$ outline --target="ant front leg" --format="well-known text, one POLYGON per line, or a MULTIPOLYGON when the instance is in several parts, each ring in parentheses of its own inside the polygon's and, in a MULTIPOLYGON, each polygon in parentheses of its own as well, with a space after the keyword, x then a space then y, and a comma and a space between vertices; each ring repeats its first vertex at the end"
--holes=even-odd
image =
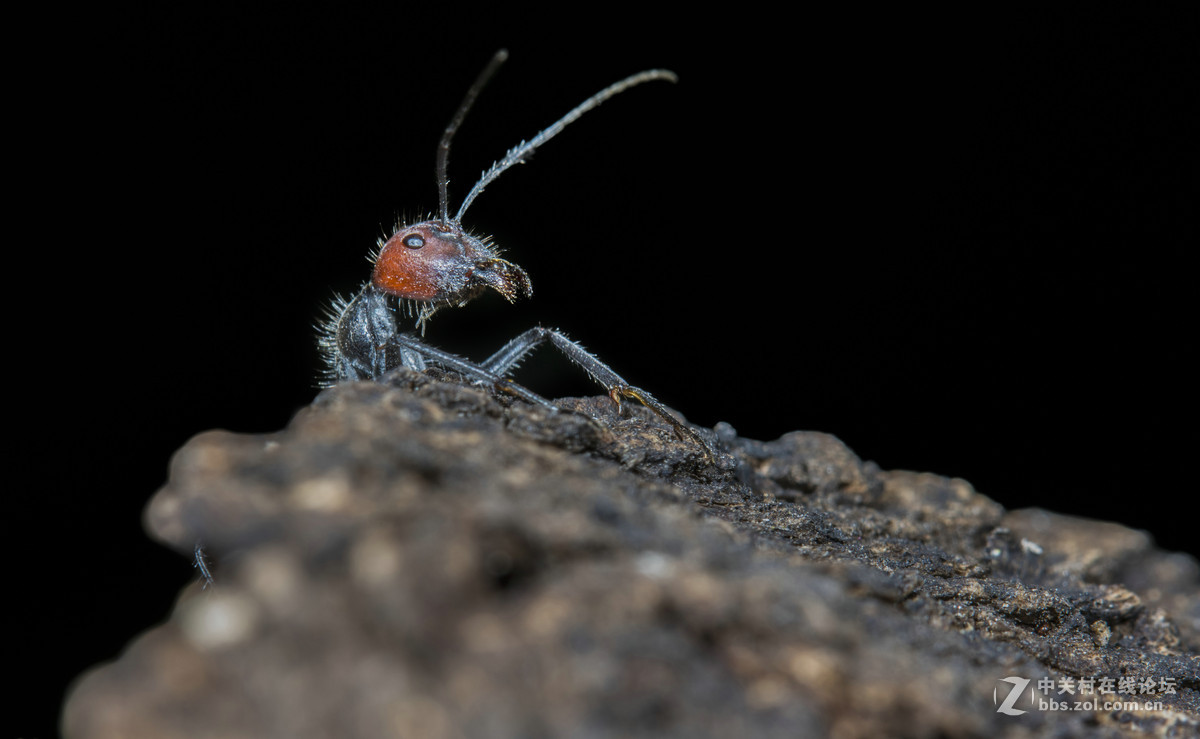
POLYGON ((498 377, 503 377, 516 367, 529 352, 548 341, 574 363, 586 371, 590 377, 604 387, 620 412, 622 398, 636 399, 668 423, 680 439, 690 439, 701 447, 710 458, 714 456, 707 443, 693 430, 676 419, 663 404, 646 391, 631 385, 601 360, 558 330, 541 327, 535 327, 519 335, 482 363, 481 367, 487 372, 498 377))

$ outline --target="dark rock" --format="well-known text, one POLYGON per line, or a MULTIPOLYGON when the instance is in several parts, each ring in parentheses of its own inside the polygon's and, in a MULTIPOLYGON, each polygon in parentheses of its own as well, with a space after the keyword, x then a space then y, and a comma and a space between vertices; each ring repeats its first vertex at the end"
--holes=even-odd
POLYGON ((210 432, 195 437, 174 457, 169 484, 152 499, 145 518, 151 534, 186 555, 202 540, 216 579, 212 588, 187 587, 169 621, 135 640, 120 659, 86 674, 73 689, 63 714, 68 737, 691 736, 1194 736, 1200 727, 1200 579, 1195 559, 1156 550, 1146 535, 1120 526, 1033 510, 1008 512, 963 481, 916 473, 879 471, 827 434, 795 432, 769 443, 741 439, 726 423, 703 433, 718 452, 714 460, 638 406, 617 415, 607 397, 561 401, 574 412, 554 414, 474 388, 401 371, 387 384, 349 384, 325 392, 281 433, 257 436, 210 432), (1023 695, 1020 717, 997 713, 1013 676, 1057 681, 1047 699, 1161 700, 1162 710, 1040 710, 1023 695), (1156 691, 1142 696, 1058 694, 1059 680, 1136 678, 1156 691))

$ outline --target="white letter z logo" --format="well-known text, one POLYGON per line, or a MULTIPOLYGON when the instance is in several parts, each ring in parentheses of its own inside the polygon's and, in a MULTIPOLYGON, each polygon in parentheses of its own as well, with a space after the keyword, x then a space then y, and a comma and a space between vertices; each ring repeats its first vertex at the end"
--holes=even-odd
MULTIPOLYGON (((1000 682, 1006 682, 1010 683, 1014 686, 1010 691, 1002 704, 997 708, 997 712, 1012 716, 1018 716, 1027 712, 1021 709, 1017 709, 1013 707, 1015 703, 1031 680, 1013 676, 1000 679, 1000 682)), ((998 701, 998 688, 994 688, 993 695, 994 703, 998 701)))

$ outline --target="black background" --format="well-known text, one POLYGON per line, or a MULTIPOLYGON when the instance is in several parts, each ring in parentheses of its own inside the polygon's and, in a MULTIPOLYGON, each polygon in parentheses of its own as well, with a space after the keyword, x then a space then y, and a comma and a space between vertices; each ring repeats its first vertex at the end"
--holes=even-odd
MULTIPOLYGON (((535 323, 559 327, 698 424, 732 423, 742 435, 767 440, 793 429, 827 430, 879 465, 961 476, 1008 508, 1035 506, 1147 528, 1164 548, 1195 552, 1191 458, 1194 446, 1193 283, 1184 248, 1195 243, 1193 64, 1184 18, 1124 11, 1009 15, 847 11, 846 15, 655 17, 644 9, 576 19, 503 18, 403 6, 388 16, 196 14, 71 19, 70 29, 52 26, 18 74, 20 217, 32 234, 9 249, 38 255, 36 265, 15 270, 17 334, 12 338, 14 461, 31 473, 8 498, 16 503, 8 590, 18 612, 19 732, 49 735, 66 682, 163 618, 192 573, 186 560, 146 538, 139 520, 175 449, 200 430, 275 431, 312 398, 317 364, 311 326, 334 289, 348 294, 369 275, 365 254, 396 218, 435 210, 434 146, 467 86, 497 47, 512 53, 461 129, 450 161, 456 203, 486 165, 608 83, 644 68, 670 67, 681 81, 642 85, 595 110, 489 188, 464 219, 469 229, 490 234, 533 279, 534 299, 511 307, 494 294, 431 322, 429 341, 479 359, 535 323)), ((548 351, 522 368, 517 379, 547 396, 594 393, 584 378, 548 351)))

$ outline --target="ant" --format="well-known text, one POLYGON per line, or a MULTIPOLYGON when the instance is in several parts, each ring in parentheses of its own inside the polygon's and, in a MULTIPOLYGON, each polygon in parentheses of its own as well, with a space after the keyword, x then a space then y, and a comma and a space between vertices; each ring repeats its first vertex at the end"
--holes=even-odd
POLYGON ((461 307, 490 287, 510 302, 533 295, 529 277, 521 267, 499 257, 490 236, 479 238, 465 231, 460 221, 471 204, 502 172, 521 162, 580 116, 629 88, 653 80, 677 81, 674 73, 666 70, 646 70, 613 84, 592 96, 528 141, 522 141, 486 171, 470 191, 452 218, 449 211, 447 166, 451 141, 484 86, 508 56, 502 49, 493 56, 468 91, 443 134, 437 151, 436 168, 440 209, 439 217, 408 225, 401 223, 370 257, 374 264, 373 276, 352 299, 336 297, 320 330, 319 346, 325 362, 324 387, 343 381, 374 380, 401 366, 423 372, 430 363, 557 413, 558 406, 506 377, 529 352, 548 341, 605 388, 620 412, 622 398, 637 400, 670 424, 678 437, 694 441, 710 459, 713 452, 699 434, 678 420, 647 391, 630 385, 610 367, 557 329, 535 327, 521 334, 480 364, 428 345, 414 333, 400 330, 399 317, 415 318, 422 338, 429 319, 443 307, 461 307))
POLYGON ((193 567, 199 570, 202 586, 201 584, 202 591, 215 582, 207 561, 203 546, 198 540, 194 548, 194 560, 193 567))

